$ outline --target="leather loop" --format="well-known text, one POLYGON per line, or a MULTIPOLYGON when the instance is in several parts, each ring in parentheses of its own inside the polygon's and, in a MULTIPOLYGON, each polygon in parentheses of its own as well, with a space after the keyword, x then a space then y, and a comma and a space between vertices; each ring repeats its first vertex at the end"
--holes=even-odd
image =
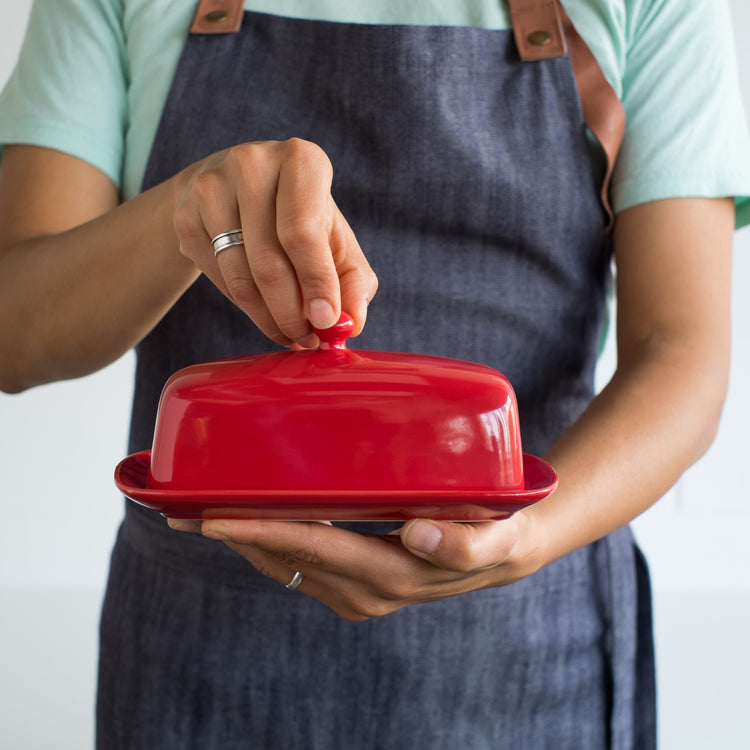
MULTIPOLYGON (((621 102, 602 72, 596 59, 573 25, 559 0, 508 0, 514 35, 520 56, 523 61, 535 61, 564 56, 569 53, 586 124, 602 146, 607 160, 601 199, 608 218, 607 229, 611 231, 614 221, 609 195, 609 188, 612 174, 625 129, 625 115, 621 102)), ((221 34, 234 33, 241 28, 245 0, 200 0, 190 32, 194 34, 221 34)))
POLYGON ((191 34, 225 34, 237 32, 241 26, 244 8, 244 0, 200 0, 190 31, 191 34))
POLYGON ((586 125, 599 142, 606 156, 606 167, 601 189, 601 201, 607 216, 607 232, 611 231, 614 221, 609 192, 612 174, 625 131, 625 113, 621 101, 604 75, 595 57, 575 28, 559 0, 508 0, 514 33, 520 56, 523 61, 532 61, 562 56, 569 52, 586 125), (564 29, 568 48, 561 48, 556 39, 557 23, 564 29), (547 33, 552 37, 546 42, 547 33))
POLYGON ((513 29, 517 47, 522 60, 533 61, 563 56, 567 53, 567 47, 559 4, 556 0, 509 0, 509 4, 513 29))

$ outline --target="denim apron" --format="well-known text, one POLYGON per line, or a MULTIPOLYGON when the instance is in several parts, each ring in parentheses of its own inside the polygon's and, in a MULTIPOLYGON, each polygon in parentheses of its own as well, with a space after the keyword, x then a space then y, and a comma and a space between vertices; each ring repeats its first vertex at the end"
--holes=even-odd
MULTIPOLYGON (((383 26, 312 21, 245 12, 239 33, 189 36, 167 101, 144 180, 144 190, 208 154, 241 142, 300 137, 321 145, 334 165, 333 197, 351 224, 381 283, 364 332, 352 347, 421 352, 483 362, 507 374, 518 395, 524 450, 541 455, 586 407, 593 395, 593 378, 603 314, 609 260, 602 209, 569 57, 522 63, 512 32, 459 27, 383 26)), ((628 528, 553 563, 518 584, 409 608, 359 625, 343 621, 324 606, 259 575, 243 559, 218 542, 169 531, 160 515, 129 503, 113 556, 102 620, 97 730, 98 748, 198 749, 508 748, 569 750, 650 748, 654 741, 654 697, 647 579, 628 528)), ((174 370, 197 362, 276 348, 202 276, 138 347, 130 451, 150 448, 160 389, 174 370)))

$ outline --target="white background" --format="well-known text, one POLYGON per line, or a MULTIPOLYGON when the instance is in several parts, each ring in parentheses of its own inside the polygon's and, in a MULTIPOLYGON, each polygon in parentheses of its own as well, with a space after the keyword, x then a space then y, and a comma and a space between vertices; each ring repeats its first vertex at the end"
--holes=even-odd
MULTIPOLYGON (((112 483, 112 468, 124 456, 133 363, 132 354, 100 373, 82 380, 42 387, 15 397, 0 394, 0 468, 3 520, 0 530, 0 747, 16 750, 81 750, 92 746, 98 610, 111 546, 123 504, 112 483)), ((746 423, 750 415, 750 231, 739 232, 735 241, 734 357, 729 394, 721 429, 713 448, 662 502, 635 523, 637 534, 651 562, 655 599, 661 747, 667 750, 748 750, 750 746, 750 643, 750 545, 747 540, 750 523, 750 489, 743 476, 748 446, 746 423)), ((10 74, 32 0, 4 3, 0 33, 0 86, 10 74)), ((750 25, 750 7, 745 0, 730 0, 738 42, 750 25)), ((750 47, 737 44, 745 105, 750 104, 750 47)), ((611 354, 604 358, 603 373, 611 367, 611 354)))

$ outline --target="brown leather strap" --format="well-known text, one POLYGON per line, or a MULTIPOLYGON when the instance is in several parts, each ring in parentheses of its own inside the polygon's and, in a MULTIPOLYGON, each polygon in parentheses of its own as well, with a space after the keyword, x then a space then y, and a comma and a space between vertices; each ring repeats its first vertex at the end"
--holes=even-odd
POLYGON ((510 13, 516 44, 522 61, 534 61, 563 56, 568 51, 564 32, 560 4, 555 0, 509 0, 510 13))
POLYGON ((236 32, 240 29, 244 8, 244 0, 200 0, 190 31, 193 34, 224 34, 236 32))
POLYGON ((607 229, 611 231, 614 221, 609 192, 612 173, 625 131, 625 114, 623 106, 614 90, 605 77, 595 57, 572 23, 559 0, 508 0, 515 37, 521 59, 525 61, 547 59, 564 55, 568 51, 560 47, 558 36, 564 28, 585 122, 604 150, 607 162, 602 185, 601 199, 608 217, 607 229))
POLYGON ((577 84, 585 122, 604 150, 607 162, 601 189, 601 198, 608 217, 607 230, 611 231, 615 219, 610 200, 610 183, 615 164, 625 132, 626 118, 623 105, 616 93, 604 75, 596 59, 586 43, 578 33, 566 13, 562 10, 563 17, 569 45, 572 65, 577 84))
MULTIPOLYGON (((508 0, 515 39, 522 61, 535 61, 563 56, 569 51, 586 124, 604 149, 607 161, 602 187, 601 199, 608 216, 608 229, 611 229, 614 219, 609 197, 609 188, 613 169, 625 130, 625 117, 622 105, 590 50, 573 25, 559 0, 508 0)), ((238 31, 241 25, 244 7, 244 0, 200 0, 190 31, 194 34, 226 34, 238 31)))

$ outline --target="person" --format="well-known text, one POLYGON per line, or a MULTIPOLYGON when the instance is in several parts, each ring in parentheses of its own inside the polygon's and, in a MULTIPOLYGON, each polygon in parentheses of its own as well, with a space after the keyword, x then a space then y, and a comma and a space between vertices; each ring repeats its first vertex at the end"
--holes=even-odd
POLYGON ((0 385, 7 393, 95 371, 134 347, 138 351, 130 452, 150 447, 160 387, 181 366, 224 356, 316 346, 312 327, 328 328, 344 309, 352 315, 362 348, 420 351, 483 362, 507 374, 518 396, 524 449, 545 456, 560 476, 556 493, 503 521, 468 524, 415 519, 398 528, 252 520, 169 521, 128 501, 116 544, 102 617, 97 725, 98 748, 120 748, 649 748, 655 745, 655 694, 647 570, 627 523, 658 499, 708 447, 718 424, 728 378, 731 233, 750 219, 750 148, 741 113, 725 3, 634 0, 602 4, 590 0, 436 3, 231 0, 173 3, 162 0, 35 0, 20 60, 0 100, 0 385), (606 128, 598 138, 571 55, 576 28, 623 105, 627 123, 607 193, 606 128), (593 375, 605 316, 611 258, 615 266, 617 369, 609 384, 594 397, 593 375), (240 229, 242 242, 215 253, 212 239, 240 229), (608 236, 603 186, 617 218, 608 236), (521 59, 527 42, 538 53, 546 59, 521 59), (533 26, 551 8, 551 25, 533 26))

